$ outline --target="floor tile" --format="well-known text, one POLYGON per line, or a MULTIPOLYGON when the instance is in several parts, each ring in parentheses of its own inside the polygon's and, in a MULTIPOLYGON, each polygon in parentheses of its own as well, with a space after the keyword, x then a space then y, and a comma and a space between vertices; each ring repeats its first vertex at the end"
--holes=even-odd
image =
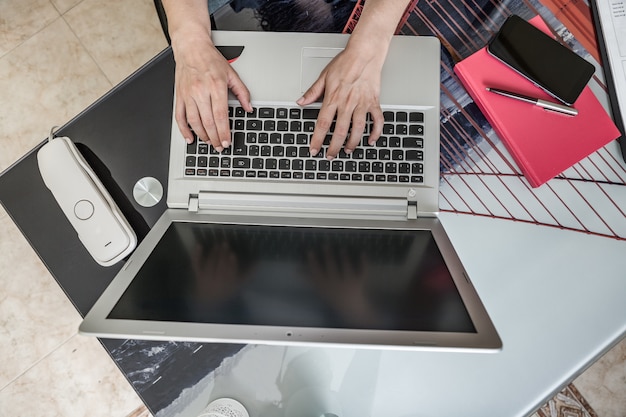
POLYGON ((129 415, 141 406, 141 401, 129 385, 121 373, 96 339, 76 335, 18 379, 0 392, 0 409, 4 415, 14 417, 44 417, 48 416, 81 417, 123 417, 129 415))
POLYGON ((75 334, 80 322, 80 316, 5 211, 0 205, 0 338, 0 389, 13 381, 32 366, 75 334))
POLYGON ((58 18, 19 47, 0 59, 0 97, 7 97, 11 99, 0 100, 0 140, 3 144, 3 152, 0 158, 0 171, 44 139, 52 126, 65 123, 111 88, 111 84, 105 77, 62 18, 58 18))
POLYGON ((0 57, 4 55, 28 39, 55 19, 59 17, 59 13, 52 5, 49 0, 0 0, 1 15, 0 16, 0 57))
POLYGON ((600 417, 622 417, 626 416, 626 339, 623 339, 619 344, 602 357, 573 382, 573 383, 600 417))
POLYGON ((64 13, 81 2, 83 0, 50 0, 51 2, 60 13, 64 13))
POLYGON ((104 2, 99 0, 85 0, 69 11, 64 17, 72 29, 112 83, 117 84, 158 53, 167 46, 152 0, 113 0, 104 2))

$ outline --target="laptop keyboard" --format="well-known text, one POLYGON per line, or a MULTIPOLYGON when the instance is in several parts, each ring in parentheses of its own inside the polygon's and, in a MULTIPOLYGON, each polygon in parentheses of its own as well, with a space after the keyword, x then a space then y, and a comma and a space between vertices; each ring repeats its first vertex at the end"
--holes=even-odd
POLYGON ((231 103, 229 110, 232 145, 219 153, 208 144, 197 139, 187 147, 185 158, 185 177, 223 177, 254 179, 278 179, 302 181, 336 181, 423 184, 424 138, 424 116, 422 112, 382 108, 385 120, 382 134, 374 147, 367 144, 372 123, 368 121, 361 144, 349 155, 342 149, 335 159, 327 160, 325 151, 331 139, 332 127, 317 155, 313 158, 309 152, 309 144, 320 108, 307 108, 258 104, 250 114, 241 107, 231 103))

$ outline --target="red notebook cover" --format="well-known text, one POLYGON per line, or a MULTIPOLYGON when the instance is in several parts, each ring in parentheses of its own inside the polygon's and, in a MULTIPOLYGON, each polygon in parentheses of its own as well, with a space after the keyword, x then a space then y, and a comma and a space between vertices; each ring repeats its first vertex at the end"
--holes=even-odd
MULTIPOLYGON (((573 106, 579 111, 578 116, 570 116, 547 110, 535 105, 495 94, 486 90, 487 87, 498 88, 554 102, 556 100, 488 53, 486 46, 455 65, 454 70, 461 82, 503 142, 532 187, 538 187, 618 137, 621 134, 588 85, 583 91, 573 106)), ((528 22, 549 34, 549 29, 539 15, 528 22)))

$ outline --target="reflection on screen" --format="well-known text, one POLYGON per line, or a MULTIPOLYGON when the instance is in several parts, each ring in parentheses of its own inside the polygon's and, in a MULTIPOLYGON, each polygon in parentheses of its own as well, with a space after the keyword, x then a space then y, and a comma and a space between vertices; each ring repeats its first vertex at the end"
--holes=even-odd
POLYGON ((476 332, 472 323, 430 231, 330 229, 299 227, 173 223, 109 315, 112 319, 124 319, 279 326, 461 332, 476 332))

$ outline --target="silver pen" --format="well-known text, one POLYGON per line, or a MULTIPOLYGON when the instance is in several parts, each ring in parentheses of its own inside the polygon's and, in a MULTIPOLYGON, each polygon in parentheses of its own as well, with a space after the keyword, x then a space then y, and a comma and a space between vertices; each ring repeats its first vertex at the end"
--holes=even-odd
POLYGON ((496 88, 487 87, 486 90, 493 93, 532 104, 536 105, 545 109, 573 116, 575 116, 578 114, 578 110, 572 107, 565 105, 548 101, 541 99, 528 96, 521 94, 508 91, 496 88))

